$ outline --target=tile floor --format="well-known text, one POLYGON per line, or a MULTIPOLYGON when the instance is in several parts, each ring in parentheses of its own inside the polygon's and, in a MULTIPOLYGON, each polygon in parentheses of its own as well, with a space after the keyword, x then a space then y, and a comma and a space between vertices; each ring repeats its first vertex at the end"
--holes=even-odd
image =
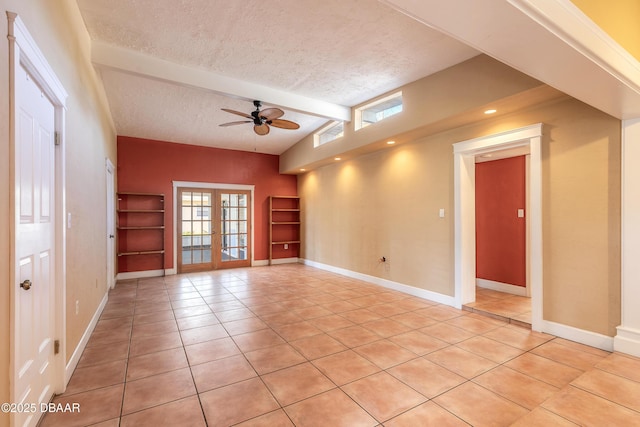
POLYGON ((80 403, 80 414, 50 413, 43 418, 41 426, 291 426, 508 426, 623 426, 640 425, 640 359, 600 350, 522 328, 506 322, 455 309, 306 266, 294 264, 133 280, 117 283, 65 393, 55 398, 57 403, 80 403))
POLYGON ((463 306, 464 310, 488 316, 520 326, 531 328, 531 298, 520 296, 479 287, 476 287, 476 301, 463 306))

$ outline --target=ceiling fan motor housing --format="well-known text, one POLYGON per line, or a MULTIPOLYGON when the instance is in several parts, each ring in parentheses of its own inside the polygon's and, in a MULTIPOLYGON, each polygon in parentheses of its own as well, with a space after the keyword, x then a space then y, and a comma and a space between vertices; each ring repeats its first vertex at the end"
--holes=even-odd
POLYGON ((259 135, 267 135, 269 132, 269 125, 285 129, 297 129, 300 127, 297 123, 282 119, 279 119, 284 113, 280 108, 268 108, 261 112, 260 110, 261 102, 255 99, 253 103, 256 108, 256 110, 248 114, 233 110, 222 108, 223 111, 244 117, 252 121, 240 121, 224 123, 219 126, 230 126, 245 123, 253 123, 255 133, 259 135))

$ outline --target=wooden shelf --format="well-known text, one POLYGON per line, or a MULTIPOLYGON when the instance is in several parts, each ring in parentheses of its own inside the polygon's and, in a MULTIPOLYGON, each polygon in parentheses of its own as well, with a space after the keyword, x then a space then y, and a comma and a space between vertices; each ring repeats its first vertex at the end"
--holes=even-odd
POLYGON ((163 250, 153 250, 151 251, 138 251, 130 252, 118 253, 118 256, 127 256, 142 255, 159 254, 163 254, 166 252, 163 250))
POLYGON ((122 227, 118 227, 118 230, 150 230, 155 229, 162 230, 166 227, 163 225, 161 226, 140 226, 122 227))
POLYGON ((117 254, 119 258, 118 265, 118 272, 142 271, 160 269, 165 270, 165 249, 164 245, 165 239, 165 199, 163 194, 135 192, 118 192, 117 217, 118 221, 117 228, 117 254))
POLYGON ((154 210, 134 209, 120 209, 116 211, 119 213, 163 213, 166 211, 163 209, 154 210))
POLYGON ((300 198, 296 196, 269 196, 269 264, 271 265, 278 255, 283 259, 283 254, 293 254, 298 257, 300 253, 300 246, 301 211, 300 198), (274 246, 287 246, 290 245, 299 245, 293 249, 287 248, 277 248, 274 259, 274 246))
POLYGON ((120 196, 143 196, 158 197, 162 198, 162 202, 164 202, 164 194, 154 193, 150 193, 130 192, 120 192, 119 191, 118 196, 120 200, 120 196))

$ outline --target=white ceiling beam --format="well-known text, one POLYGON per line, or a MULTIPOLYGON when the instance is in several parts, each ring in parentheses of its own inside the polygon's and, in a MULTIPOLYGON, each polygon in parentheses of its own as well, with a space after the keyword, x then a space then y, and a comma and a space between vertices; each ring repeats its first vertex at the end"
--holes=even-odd
POLYGON ((619 119, 640 118, 640 62, 623 49, 568 0, 447 0, 380 0, 385 3, 425 24, 442 32, 500 61, 619 119))
POLYGON ((341 121, 351 121, 351 108, 303 96, 257 84, 212 73, 202 69, 193 68, 157 58, 149 55, 97 41, 92 41, 92 61, 96 67, 103 67, 184 86, 206 90, 230 97, 245 99, 249 101, 258 100, 268 104, 299 112, 341 121))

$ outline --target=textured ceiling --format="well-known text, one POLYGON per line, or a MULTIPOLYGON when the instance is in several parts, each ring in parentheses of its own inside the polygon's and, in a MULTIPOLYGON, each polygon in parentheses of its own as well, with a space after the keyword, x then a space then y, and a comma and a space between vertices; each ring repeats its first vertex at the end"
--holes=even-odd
MULTIPOLYGON (((223 76, 322 101, 349 107, 475 56, 478 52, 418 22, 375 0, 281 0, 272 2, 215 0, 78 0, 79 7, 93 41, 125 49, 214 75, 223 76)), ((163 80, 95 64, 100 68, 118 134, 145 138, 279 154, 326 122, 327 118, 285 108, 285 118, 299 123, 302 127, 297 131, 274 129, 268 136, 256 137, 250 125, 221 128, 218 124, 239 119, 219 109, 228 108, 249 112, 254 109, 249 98, 239 97, 232 86, 216 92, 200 87, 163 80)), ((264 105, 269 106, 269 99, 262 99, 264 105)))
MULTIPOLYGON (((103 71, 103 79, 108 92, 109 103, 119 135, 132 136, 156 140, 274 154, 280 154, 297 141, 304 135, 311 133, 327 120, 318 117, 287 111, 282 118, 294 121, 302 126, 296 131, 273 128, 268 136, 259 136, 254 133, 252 123, 228 127, 219 127, 221 123, 244 120, 242 118, 220 110, 226 108, 249 112, 255 109, 251 103, 201 90, 117 72, 103 71)), ((268 103, 263 103, 263 107, 269 107, 268 103)))

